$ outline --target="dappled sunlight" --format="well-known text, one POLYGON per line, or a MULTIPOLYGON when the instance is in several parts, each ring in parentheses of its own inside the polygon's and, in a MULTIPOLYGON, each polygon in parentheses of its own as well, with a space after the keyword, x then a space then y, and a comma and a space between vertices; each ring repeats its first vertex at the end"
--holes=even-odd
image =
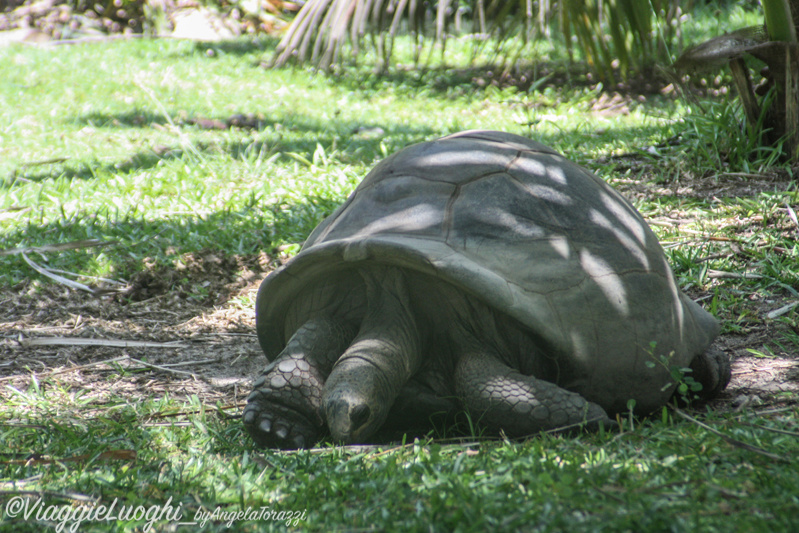
POLYGON ((590 220, 594 223, 612 233, 616 238, 641 265, 645 269, 649 270, 649 261, 643 248, 609 220, 607 217, 595 209, 590 209, 590 220))
POLYGON ((646 225, 632 209, 629 204, 620 200, 620 197, 613 197, 601 192, 600 197, 603 204, 614 216, 615 220, 628 229, 642 246, 646 246, 646 225))
POLYGON ((412 207, 377 218, 370 222, 365 222, 361 228, 351 236, 355 239, 367 238, 373 235, 386 232, 392 233, 413 234, 419 233, 424 234, 431 234, 431 231, 436 231, 440 228, 443 219, 440 212, 436 211, 433 207, 427 204, 422 204, 412 207))
POLYGON ((628 299, 624 284, 621 278, 607 262, 584 249, 580 251, 580 264, 582 268, 597 285, 608 301, 619 313, 624 318, 628 317, 630 312, 628 299))
POLYGON ((552 248, 564 259, 568 260, 570 256, 571 250, 570 245, 568 239, 564 236, 558 235, 554 235, 549 238, 549 242, 552 248))
POLYGON ((555 203, 563 205, 569 205, 574 203, 572 198, 567 194, 552 187, 544 185, 532 184, 523 183, 519 185, 523 192, 551 203, 555 203))

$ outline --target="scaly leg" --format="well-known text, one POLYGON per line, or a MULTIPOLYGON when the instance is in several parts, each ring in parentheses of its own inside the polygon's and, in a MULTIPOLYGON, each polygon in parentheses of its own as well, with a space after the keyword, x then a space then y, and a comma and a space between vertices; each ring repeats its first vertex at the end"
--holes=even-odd
POLYGON ((243 415, 244 426, 259 446, 281 448, 302 448, 315 444, 324 428, 324 421, 321 406, 324 383, 334 363, 347 348, 355 335, 357 329, 327 318, 316 318, 307 322, 297 330, 281 353, 265 369, 255 382, 243 415))
POLYGON ((470 352, 462 357, 456 369, 455 385, 456 393, 470 414, 479 417, 478 424, 494 432, 504 431, 508 436, 518 437, 556 428, 584 424, 590 427, 602 423, 609 427, 612 423, 603 408, 586 400, 578 394, 563 389, 552 383, 519 373, 488 353, 470 352))

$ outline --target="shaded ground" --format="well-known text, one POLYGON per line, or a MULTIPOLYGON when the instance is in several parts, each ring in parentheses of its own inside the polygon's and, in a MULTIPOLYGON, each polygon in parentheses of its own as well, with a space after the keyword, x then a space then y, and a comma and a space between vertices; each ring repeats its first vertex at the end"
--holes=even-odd
POLYGON ((232 406, 246 398, 252 376, 257 374, 265 362, 254 333, 254 313, 251 304, 260 281, 274 265, 267 256, 223 259, 212 253, 183 255, 175 268, 150 268, 138 274, 124 292, 97 296, 53 284, 37 288, 28 284, 0 297, 0 378, 5 386, 0 391, 0 398, 12 396, 8 386, 21 390, 27 390, 33 372, 41 382, 47 376, 64 388, 75 387, 88 390, 88 397, 99 403, 114 395, 123 394, 132 400, 169 394, 179 398, 196 394, 205 405, 219 403, 232 406), (145 367, 139 360, 162 368, 145 367), (132 341, 127 347, 121 341, 132 341))
MULTIPOLYGON (((266 256, 219 259, 214 253, 185 254, 172 268, 149 268, 135 277, 124 292, 97 297, 51 283, 37 289, 30 283, 0 295, 0 398, 9 399, 15 394, 11 388, 24 391, 30 387, 33 374, 44 387, 57 385, 63 389, 83 390, 95 406, 120 395, 133 401, 165 395, 184 399, 195 394, 205 406, 220 405, 230 408, 231 415, 240 413, 252 381, 265 363, 254 333, 254 315, 252 307, 259 281, 280 262, 266 256), (120 341, 133 341, 127 347, 120 341), (146 367, 142 362, 160 367, 146 367)), ((787 354, 768 359, 757 357, 747 349, 761 350, 776 326, 765 321, 750 327, 744 335, 724 335, 718 343, 733 359, 733 381, 720 399, 713 404, 719 410, 792 404, 799 401, 799 356, 787 354)), ((770 301, 770 309, 781 303, 770 301)))

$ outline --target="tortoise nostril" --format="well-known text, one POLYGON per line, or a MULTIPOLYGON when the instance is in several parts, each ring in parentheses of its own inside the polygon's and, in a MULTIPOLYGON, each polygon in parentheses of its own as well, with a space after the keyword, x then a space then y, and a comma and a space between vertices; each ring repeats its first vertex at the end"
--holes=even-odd
POLYGON ((349 416, 352 430, 356 430, 365 424, 369 420, 371 413, 370 408, 364 404, 359 404, 354 406, 350 409, 349 416))

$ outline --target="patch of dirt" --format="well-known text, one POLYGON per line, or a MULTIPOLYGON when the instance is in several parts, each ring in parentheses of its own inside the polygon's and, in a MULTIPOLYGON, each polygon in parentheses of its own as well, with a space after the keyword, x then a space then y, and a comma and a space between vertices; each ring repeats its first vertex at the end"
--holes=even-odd
POLYGON ((763 174, 749 173, 720 173, 715 175, 691 177, 682 172, 681 179, 667 183, 660 183, 653 177, 658 175, 658 170, 651 160, 635 153, 597 160, 597 164, 614 164, 618 175, 633 174, 634 178, 623 178, 610 181, 612 185, 630 199, 649 198, 661 196, 674 196, 707 199, 711 200, 727 197, 739 198, 756 196, 763 192, 772 193, 794 190, 798 187, 795 176, 799 176, 799 165, 790 172, 784 169, 774 168, 763 174))
POLYGON ((732 361, 732 379, 726 390, 710 404, 718 410, 741 410, 754 407, 777 407, 799 403, 799 354, 763 348, 774 345, 770 341, 776 337, 775 333, 776 327, 772 324, 763 324, 758 327, 754 327, 745 334, 735 335, 723 335, 717 341, 716 345, 729 355, 732 361))
POLYGON ((99 296, 73 290, 59 285, 27 283, 0 297, 0 382, 0 398, 9 398, 12 393, 7 386, 26 391, 34 374, 41 383, 47 375, 63 388, 84 389, 95 404, 102 404, 114 395, 123 394, 133 401, 169 395, 180 398, 196 395, 206 404, 242 405, 251 381, 266 363, 255 336, 253 303, 260 282, 278 263, 265 255, 246 257, 227 257, 205 252, 183 255, 172 265, 149 264, 121 292, 99 296), (161 367, 146 367, 141 362, 161 367), (122 375, 121 368, 129 369, 122 375))
MULTIPOLYGON (((182 400, 196 394, 204 405, 230 406, 229 414, 240 414, 252 381, 266 363, 255 336, 253 304, 259 283, 279 262, 266 256, 222 257, 210 252, 184 255, 171 266, 151 266, 132 280, 126 292, 99 297, 51 284, 36 287, 32 282, 0 297, 0 398, 7 399, 14 395, 10 387, 25 391, 30 385, 33 374, 46 388, 48 381, 67 390, 83 390, 96 409, 122 394, 132 402, 169 395, 182 400), (87 342, 91 344, 52 344, 56 342, 87 342), (133 341, 126 347, 117 341, 133 341), (142 361, 155 366, 145 367, 142 361)), ((799 354, 774 353, 772 358, 759 357, 751 351, 769 353, 764 347, 782 325, 771 321, 756 321, 744 334, 721 336, 719 346, 734 359, 732 384, 712 406, 723 410, 795 404, 799 401, 799 354)), ((778 308, 783 302, 769 301, 768 309, 778 308)))

